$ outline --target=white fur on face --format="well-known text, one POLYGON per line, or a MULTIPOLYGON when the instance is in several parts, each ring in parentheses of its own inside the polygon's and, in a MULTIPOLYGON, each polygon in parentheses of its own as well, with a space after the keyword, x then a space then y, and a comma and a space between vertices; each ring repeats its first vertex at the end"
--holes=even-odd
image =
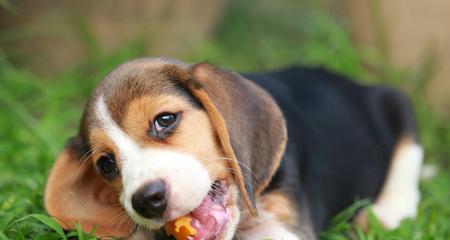
POLYGON ((207 195, 210 189, 212 182, 208 172, 202 165, 199 160, 187 154, 162 149, 144 148, 140 147, 133 139, 120 129, 111 117, 109 113, 106 105, 102 97, 97 100, 96 111, 97 116, 105 130, 116 146, 121 156, 116 157, 123 162, 122 167, 122 171, 123 191, 121 195, 121 202, 128 213, 138 224, 151 228, 160 228, 165 222, 156 222, 142 217, 137 214, 132 207, 131 202, 132 195, 143 185, 149 182, 162 179, 166 182, 168 201, 168 206, 165 217, 169 220, 186 214, 198 206, 207 195))
POLYGON ((141 152, 139 158, 131 159, 125 158, 122 170, 123 184, 123 203, 128 212, 133 216, 137 215, 132 208, 131 203, 131 197, 142 185, 151 181, 160 179, 164 179, 167 185, 168 195, 168 201, 169 199, 166 219, 173 219, 186 214, 196 208, 208 194, 212 182, 209 177, 207 170, 200 164, 200 162, 191 156, 165 150, 153 149, 148 149, 141 152))

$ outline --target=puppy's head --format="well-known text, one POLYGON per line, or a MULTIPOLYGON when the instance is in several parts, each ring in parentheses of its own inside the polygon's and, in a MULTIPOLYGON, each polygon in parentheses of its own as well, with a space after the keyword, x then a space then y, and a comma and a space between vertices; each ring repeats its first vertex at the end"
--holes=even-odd
POLYGON ((217 68, 206 63, 191 65, 168 59, 139 59, 123 64, 113 71, 101 82, 92 95, 83 116, 79 133, 69 141, 53 167, 46 186, 45 202, 48 212, 66 228, 71 229, 79 222, 86 232, 96 228, 97 235, 128 236, 139 226, 151 229, 159 228, 171 220, 189 214, 199 230, 199 234, 225 239, 232 238, 241 210, 247 209, 256 216, 255 198, 267 185, 278 165, 285 146, 286 132, 284 120, 278 107, 267 93, 252 83, 236 74, 217 68), (212 216, 216 224, 206 224, 212 216))

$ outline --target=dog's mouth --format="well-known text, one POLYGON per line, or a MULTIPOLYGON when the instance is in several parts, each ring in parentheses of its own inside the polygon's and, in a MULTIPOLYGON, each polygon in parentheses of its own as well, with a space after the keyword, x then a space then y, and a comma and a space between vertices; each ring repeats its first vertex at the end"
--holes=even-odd
MULTIPOLYGON (((178 238, 178 240, 190 239, 195 240, 212 240, 217 238, 223 231, 230 218, 230 212, 227 207, 227 204, 229 196, 229 192, 227 187, 225 181, 217 181, 212 184, 211 189, 208 194, 203 200, 200 205, 191 212, 185 216, 190 219, 190 226, 195 229, 195 233, 183 239, 178 238)), ((170 234, 166 229, 166 231, 170 234)))

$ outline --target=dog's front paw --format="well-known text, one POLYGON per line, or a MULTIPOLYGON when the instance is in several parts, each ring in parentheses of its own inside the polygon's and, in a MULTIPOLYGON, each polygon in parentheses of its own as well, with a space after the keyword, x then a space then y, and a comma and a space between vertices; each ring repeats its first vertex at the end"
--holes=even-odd
POLYGON ((251 229, 245 231, 242 235, 242 239, 247 240, 270 240, 268 239, 275 240, 300 240, 300 237, 299 237, 295 234, 289 231, 287 228, 280 224, 276 223, 266 223, 268 224, 263 224, 251 229))

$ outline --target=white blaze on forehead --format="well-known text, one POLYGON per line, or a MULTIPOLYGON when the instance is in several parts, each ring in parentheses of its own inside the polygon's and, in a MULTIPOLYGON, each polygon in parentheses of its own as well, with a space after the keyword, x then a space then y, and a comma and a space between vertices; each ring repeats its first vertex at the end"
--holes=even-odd
POLYGON ((131 197, 140 187, 154 180, 163 179, 167 184, 169 202, 166 217, 170 219, 184 215, 196 208, 208 194, 212 182, 208 172, 202 165, 199 160, 188 154, 176 152, 168 150, 141 147, 117 125, 111 117, 103 98, 101 96, 96 103, 96 113, 101 125, 112 140, 118 149, 120 156, 118 156, 122 162, 122 173, 123 191, 121 197, 121 202, 131 217, 137 222, 148 227, 160 227, 155 222, 141 217, 133 210, 131 203, 131 197))
POLYGON ((110 116, 108 109, 102 96, 101 95, 97 101, 96 107, 96 114, 99 121, 101 125, 105 130, 116 146, 119 151, 121 158, 129 157, 129 158, 133 157, 141 151, 139 145, 134 142, 134 140, 121 130, 114 120, 110 116))

